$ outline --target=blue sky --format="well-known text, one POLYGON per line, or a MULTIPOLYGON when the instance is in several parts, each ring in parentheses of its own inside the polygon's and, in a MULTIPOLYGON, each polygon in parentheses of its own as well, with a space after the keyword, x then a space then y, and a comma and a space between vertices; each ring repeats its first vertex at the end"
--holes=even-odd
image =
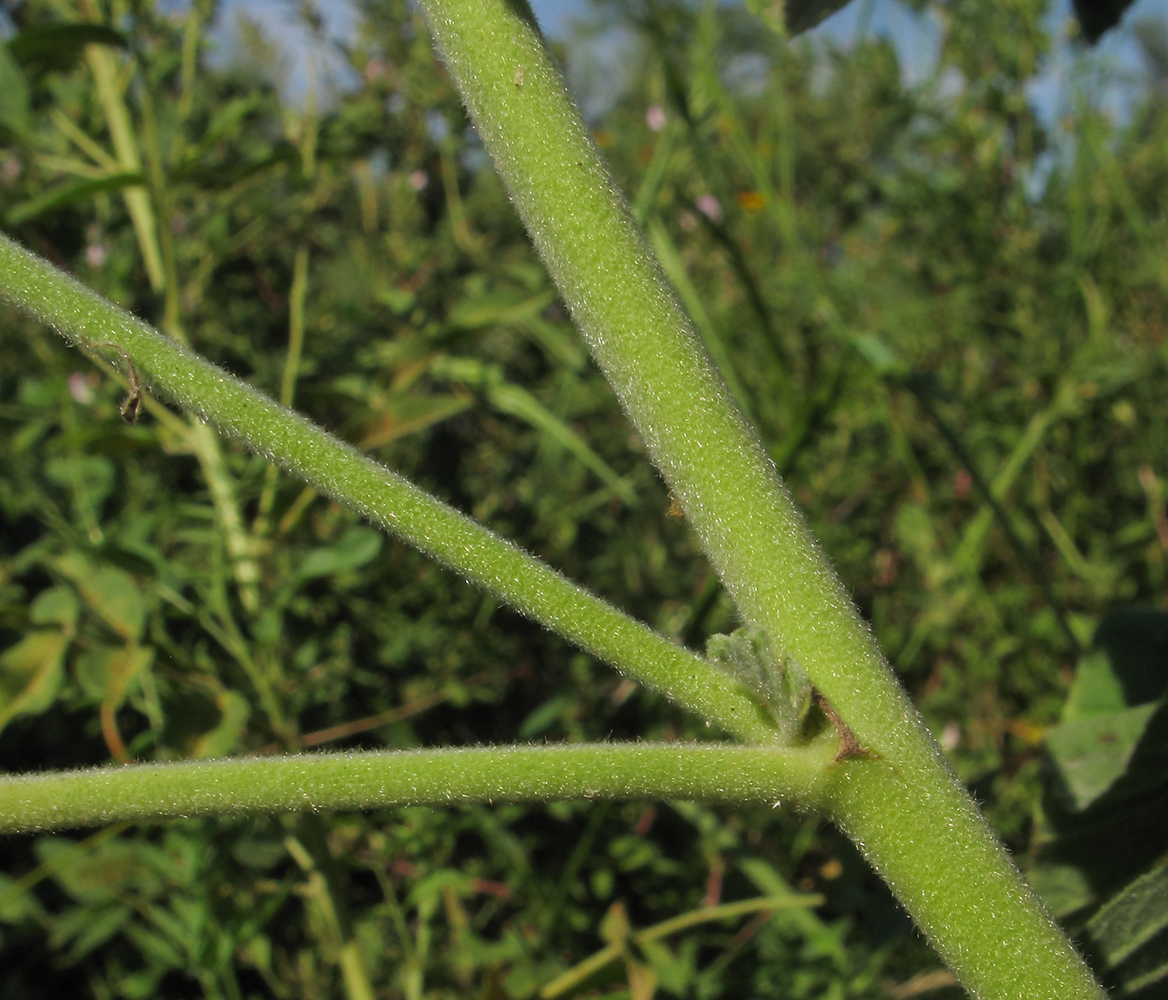
MULTIPOLYGON (((1077 62, 1104 84, 1107 107, 1121 118, 1132 88, 1123 84, 1124 77, 1138 79, 1144 66, 1130 26, 1144 18, 1168 19, 1168 0, 1139 0, 1128 10, 1119 29, 1108 33, 1097 47, 1087 53, 1067 42, 1072 16, 1070 0, 1055 0, 1048 15, 1048 26, 1058 43, 1041 76, 1031 87, 1031 97, 1042 118, 1051 123, 1072 106, 1071 78, 1077 62)), ((863 30, 889 38, 897 48, 906 80, 912 84, 927 79, 935 63, 939 29, 927 15, 918 15, 896 0, 854 0, 812 32, 846 46, 863 30)), ((289 89, 300 100, 311 83, 329 73, 327 55, 314 45, 296 19, 296 4, 290 0, 225 0, 220 17, 220 44, 229 44, 230 30, 239 12, 261 23, 267 34, 287 52, 290 70, 289 89)), ((587 0, 533 0, 533 7, 546 33, 555 38, 565 38, 574 19, 588 16, 587 0)), ((351 36, 355 20, 347 0, 317 0, 331 36, 342 38, 351 36)))

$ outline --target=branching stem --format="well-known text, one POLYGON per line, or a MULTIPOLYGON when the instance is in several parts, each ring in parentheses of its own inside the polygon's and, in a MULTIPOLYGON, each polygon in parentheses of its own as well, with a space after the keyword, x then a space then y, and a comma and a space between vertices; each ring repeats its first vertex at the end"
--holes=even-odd
MULTIPOLYGON (((528 554, 326 432, 141 322, 0 234, 0 296, 52 326, 79 346, 108 345, 132 360, 142 383, 232 436, 322 491, 355 509, 523 613, 554 630, 635 679, 654 688, 733 735, 752 742, 772 742, 777 731, 752 698, 727 675, 623 613, 528 554)), ((197 423, 195 430, 210 434, 209 428, 197 423)))

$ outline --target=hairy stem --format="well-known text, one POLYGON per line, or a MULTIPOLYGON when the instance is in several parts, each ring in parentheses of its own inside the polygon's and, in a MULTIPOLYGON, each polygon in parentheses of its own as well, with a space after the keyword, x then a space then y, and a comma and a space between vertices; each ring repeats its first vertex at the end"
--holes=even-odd
POLYGON ((747 624, 766 630, 784 658, 799 664, 867 755, 842 762, 830 812, 856 839, 960 978, 979 996, 1066 999, 1102 995, 1088 971, 1029 890, 954 775, 899 684, 711 362, 650 252, 550 57, 524 0, 421 0, 436 42, 524 222, 591 348, 684 510, 747 624), (1003 935, 1025 927, 1028 946, 1042 949, 1044 959, 1016 962, 1003 935), (977 887, 962 905, 965 886, 977 887))
POLYGON ((730 802, 766 800, 814 807, 833 754, 832 740, 822 739, 800 749, 749 747, 727 744, 623 744, 539 746, 301 755, 129 766, 63 773, 0 777, 0 834, 79 827, 119 821, 279 811, 362 809, 400 805, 454 805, 478 802, 583 799, 675 798, 730 802))
POLYGON ((920 753, 923 745, 913 710, 748 425, 744 421, 642 237, 550 59, 532 19, 507 0, 423 0, 435 38, 521 215, 595 356, 632 419, 748 623, 766 630, 803 669, 843 716, 865 746, 884 754, 920 753))

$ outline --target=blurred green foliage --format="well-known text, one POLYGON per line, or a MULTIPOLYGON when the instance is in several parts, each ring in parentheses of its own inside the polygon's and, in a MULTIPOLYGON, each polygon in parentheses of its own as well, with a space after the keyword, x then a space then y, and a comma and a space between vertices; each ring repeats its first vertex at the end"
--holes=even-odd
MULTIPOLYGON (((1131 761, 1073 769, 1098 748, 1065 729, 1107 711, 1140 715, 1125 747, 1156 731, 1164 685, 1123 698, 1089 646, 1095 623, 1118 605, 1165 606, 1168 533, 1166 348, 1168 117, 1162 88, 1151 88, 1121 129, 1084 97, 1057 144, 1034 116, 1026 92, 1048 49, 1040 2, 938 3, 942 58, 930 80, 910 88, 887 41, 782 43, 743 10, 621 0, 597 15, 629 26, 634 71, 595 131, 707 344, 913 696, 1002 835, 1094 948, 1099 970, 1151 997, 1147 957, 1165 925, 1144 913, 1162 880, 1163 832, 1144 836, 1136 865, 1104 876, 1085 869, 1074 821, 1131 761), (1138 926, 1138 972, 1116 929, 1138 926), (1069 761, 1080 799, 1058 799, 1069 761), (1043 736, 1061 721, 1047 767, 1043 736)), ((735 627, 732 610, 570 325, 431 50, 424 24, 404 0, 363 0, 345 86, 300 106, 280 96, 280 55, 253 25, 231 58, 208 59, 210 3, 183 9, 28 0, 12 13, 19 34, 0 49, 0 211, 5 229, 91 286, 305 413, 691 647, 735 627)), ((0 763, 8 771, 335 746, 420 746, 536 740, 701 737, 705 729, 229 443, 210 449, 198 425, 149 402, 132 427, 118 416, 127 373, 99 369, 17 314, 0 318, 0 763)), ((379 997, 526 997, 615 939, 627 957, 580 985, 591 996, 904 997, 957 991, 846 841, 811 817, 680 804, 556 805, 121 826, 89 836, 7 838, 0 856, 0 995, 240 997, 360 996, 355 960, 379 997), (704 924, 640 949, 629 934, 706 904, 792 891, 824 892, 824 907, 704 924)), ((1163 778, 1123 792, 1145 825, 1163 778)))

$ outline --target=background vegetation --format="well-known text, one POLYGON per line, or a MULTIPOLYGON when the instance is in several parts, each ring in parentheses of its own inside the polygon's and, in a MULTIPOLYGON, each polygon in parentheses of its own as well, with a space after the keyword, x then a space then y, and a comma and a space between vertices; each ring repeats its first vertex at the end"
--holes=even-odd
MULTIPOLYGON (((623 0, 599 13, 630 27, 636 73, 595 124, 597 136, 708 345, 924 715, 1042 893, 1091 950, 1101 975, 1143 997, 1157 995, 1164 922, 1117 936, 1098 906, 1163 857, 1163 672, 1168 630, 1155 612, 1111 614, 1091 655, 1097 623, 1121 606, 1166 607, 1168 394, 1164 394, 1168 123, 1161 75, 1118 127, 1083 93, 1060 138, 1037 121, 1026 93, 1050 46, 1034 0, 935 5, 944 36, 936 74, 909 88, 887 41, 781 43, 743 10, 623 0), (1073 726, 1120 714, 1122 759, 1101 773, 1073 726)), ((347 60, 352 82, 315 106, 291 106, 279 92, 279 54, 253 29, 232 61, 207 59, 208 4, 183 12, 28 0, 11 15, 20 32, 1 55, 0 209, 5 230, 98 290, 307 414, 680 641, 696 647, 736 626, 727 601, 566 318, 432 51, 424 23, 403 1, 367 0, 347 60), (121 32, 86 50, 60 33, 61 23, 106 20, 121 32)), ((0 327, 0 764, 9 771, 327 746, 408 746, 704 735, 698 724, 252 457, 150 402, 133 426, 118 416, 126 385, 7 310, 0 327)), ((641 946, 581 985, 597 996, 713 997, 903 997, 955 987, 845 840, 816 819, 765 808, 735 811, 683 804, 521 806, 125 825, 91 835, 7 838, 0 853, 0 994, 236 997, 356 995, 342 968, 358 954, 378 997, 525 997, 622 934, 707 905, 796 888, 825 894, 822 907, 711 923, 641 946)))

